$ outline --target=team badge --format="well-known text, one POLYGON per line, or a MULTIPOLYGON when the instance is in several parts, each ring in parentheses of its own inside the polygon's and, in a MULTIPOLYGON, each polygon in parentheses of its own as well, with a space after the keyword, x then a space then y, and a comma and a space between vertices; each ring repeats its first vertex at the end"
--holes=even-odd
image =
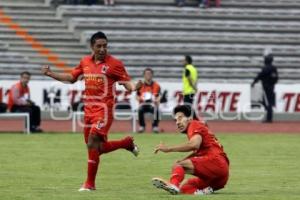
POLYGON ((107 71, 109 67, 107 65, 103 65, 101 71, 101 72, 105 74, 107 71))

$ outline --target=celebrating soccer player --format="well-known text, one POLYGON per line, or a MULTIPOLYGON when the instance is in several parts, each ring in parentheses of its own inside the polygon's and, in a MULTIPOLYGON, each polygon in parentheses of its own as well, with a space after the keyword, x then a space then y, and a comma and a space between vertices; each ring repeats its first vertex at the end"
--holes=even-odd
POLYGON ((73 69, 71 73, 56 73, 50 70, 50 66, 45 66, 41 69, 43 74, 59 81, 75 83, 82 74, 85 82, 84 113, 85 113, 84 120, 85 121, 84 134, 85 141, 88 149, 88 157, 87 178, 85 182, 79 190, 80 191, 88 191, 95 190, 95 180, 100 159, 100 154, 108 153, 118 149, 125 149, 131 152, 136 156, 138 155, 138 147, 133 143, 133 138, 129 136, 117 141, 108 141, 107 138, 108 132, 113 121, 114 93, 115 83, 118 82, 122 85, 129 91, 134 91, 140 88, 142 83, 140 81, 136 84, 130 81, 130 78, 124 67, 123 63, 108 53, 107 49, 108 41, 106 35, 101 32, 97 32, 90 38, 90 43, 93 53, 92 55, 83 57, 77 67, 73 69))
POLYGON ((174 113, 177 127, 180 132, 187 134, 188 142, 182 145, 168 146, 162 143, 157 146, 155 150, 155 154, 160 151, 165 153, 172 152, 192 152, 190 155, 183 159, 176 162, 173 167, 171 177, 169 182, 159 178, 153 178, 152 182, 155 187, 165 190, 172 194, 180 194, 178 193, 186 194, 203 195, 210 194, 224 187, 227 182, 229 174, 229 161, 221 145, 213 134, 203 122, 196 120, 192 120, 192 115, 190 107, 185 105, 179 105, 174 109, 174 113), (181 184, 184 179, 185 174, 190 174, 196 177, 189 179, 183 184, 181 184))

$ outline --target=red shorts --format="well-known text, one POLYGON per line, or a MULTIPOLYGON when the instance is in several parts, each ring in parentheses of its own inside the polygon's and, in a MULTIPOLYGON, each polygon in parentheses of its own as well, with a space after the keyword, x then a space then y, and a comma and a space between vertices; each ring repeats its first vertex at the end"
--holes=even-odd
POLYGON ((85 115, 84 120, 84 136, 86 144, 88 142, 88 138, 90 134, 94 134, 100 136, 100 139, 105 142, 107 141, 107 136, 110 128, 113 121, 113 113, 111 112, 103 112, 102 111, 88 115, 85 115))
POLYGON ((203 187, 204 188, 208 186, 212 187, 215 191, 219 189, 224 188, 228 180, 229 174, 229 164, 228 159, 221 155, 208 155, 210 156, 205 156, 193 157, 189 158, 193 164, 194 168, 194 175, 198 177, 201 181, 198 182, 204 185, 202 186, 198 186, 199 188, 203 187))

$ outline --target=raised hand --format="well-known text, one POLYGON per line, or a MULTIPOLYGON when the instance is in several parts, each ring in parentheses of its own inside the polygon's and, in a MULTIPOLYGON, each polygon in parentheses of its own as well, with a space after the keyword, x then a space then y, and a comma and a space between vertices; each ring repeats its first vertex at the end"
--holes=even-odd
POLYGON ((41 70, 42 74, 48 76, 51 72, 50 66, 48 65, 46 65, 42 67, 41 70))

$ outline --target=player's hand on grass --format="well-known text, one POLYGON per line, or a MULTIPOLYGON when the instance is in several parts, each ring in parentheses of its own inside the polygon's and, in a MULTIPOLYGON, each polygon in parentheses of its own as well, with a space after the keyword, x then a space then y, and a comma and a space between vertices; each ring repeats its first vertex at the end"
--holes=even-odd
POLYGON ((46 66, 43 66, 41 70, 43 75, 44 75, 48 76, 51 72, 50 66, 48 65, 44 65, 46 66))
POLYGON ((161 142, 155 149, 154 153, 156 154, 160 151, 165 153, 169 152, 170 148, 169 150, 169 147, 168 147, 164 144, 161 142))

